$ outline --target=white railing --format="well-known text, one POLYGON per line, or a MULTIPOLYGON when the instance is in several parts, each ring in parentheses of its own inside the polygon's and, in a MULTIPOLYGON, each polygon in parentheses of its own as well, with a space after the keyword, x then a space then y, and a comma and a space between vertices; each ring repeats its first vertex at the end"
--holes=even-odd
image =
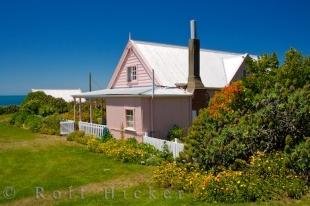
POLYGON ((103 136, 104 133, 107 127, 106 126, 106 125, 95 124, 91 123, 85 122, 80 121, 79 124, 79 129, 80 131, 84 131, 86 135, 87 134, 93 135, 99 137, 103 136))
POLYGON ((177 142, 177 139, 174 140, 176 141, 169 141, 160 139, 147 136, 147 134, 146 133, 143 137, 143 143, 151 144, 152 145, 157 149, 162 151, 164 147, 165 143, 168 147, 168 150, 172 153, 174 158, 179 157, 179 153, 183 151, 184 149, 184 144, 180 143, 177 142))
POLYGON ((65 135, 69 134, 74 131, 74 121, 70 120, 66 120, 68 121, 61 121, 60 124, 60 133, 61 135, 65 135))

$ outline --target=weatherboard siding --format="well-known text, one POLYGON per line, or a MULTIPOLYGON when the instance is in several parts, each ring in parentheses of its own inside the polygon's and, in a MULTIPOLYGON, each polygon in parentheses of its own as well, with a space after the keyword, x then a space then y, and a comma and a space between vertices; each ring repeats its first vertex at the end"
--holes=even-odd
POLYGON ((107 126, 114 137, 119 138, 121 138, 122 134, 122 132, 125 138, 136 137, 138 141, 142 141, 142 137, 144 133, 143 131, 142 124, 142 111, 141 104, 142 98, 128 97, 117 97, 113 98, 107 98, 106 101, 107 126), (133 131, 126 129, 126 109, 132 109, 134 112, 134 127, 135 131, 133 131))
POLYGON ((148 73, 146 71, 143 65, 133 51, 129 51, 121 68, 118 74, 112 87, 113 88, 124 88, 131 87, 144 86, 148 86, 152 85, 152 80, 148 73), (129 82, 127 80, 127 67, 129 67, 130 66, 136 66, 137 70, 137 78, 135 81, 129 82))

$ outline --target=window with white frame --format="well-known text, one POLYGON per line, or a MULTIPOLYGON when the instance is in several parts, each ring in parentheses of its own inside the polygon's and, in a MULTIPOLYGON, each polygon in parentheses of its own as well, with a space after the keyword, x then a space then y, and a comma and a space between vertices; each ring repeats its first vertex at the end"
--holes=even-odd
POLYGON ((126 128, 134 128, 134 110, 132 109, 127 109, 125 110, 126 116, 126 128))
POLYGON ((127 81, 129 82, 133 81, 137 79, 137 70, 136 66, 129 66, 131 67, 127 67, 127 81))
POLYGON ((132 80, 136 80, 137 78, 137 70, 135 65, 133 68, 132 66, 132 80))

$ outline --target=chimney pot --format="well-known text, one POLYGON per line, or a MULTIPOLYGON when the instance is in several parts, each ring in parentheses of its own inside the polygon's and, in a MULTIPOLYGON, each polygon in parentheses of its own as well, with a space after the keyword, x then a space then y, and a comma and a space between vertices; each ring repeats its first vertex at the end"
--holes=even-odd
POLYGON ((191 20, 190 23, 190 29, 191 35, 191 39, 196 39, 197 38, 196 31, 196 21, 195 20, 191 20))

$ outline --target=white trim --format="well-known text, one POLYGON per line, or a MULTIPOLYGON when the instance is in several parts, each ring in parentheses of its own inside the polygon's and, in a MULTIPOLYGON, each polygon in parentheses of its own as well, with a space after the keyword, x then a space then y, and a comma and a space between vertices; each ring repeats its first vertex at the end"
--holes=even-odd
POLYGON ((124 107, 125 117, 125 130, 135 131, 136 124, 135 117, 135 108, 133 107, 124 107), (132 111, 132 119, 131 121, 127 121, 127 116, 130 116, 128 115, 127 115, 127 111, 132 111), (128 122, 132 122, 132 126, 127 126, 129 125, 128 122))

